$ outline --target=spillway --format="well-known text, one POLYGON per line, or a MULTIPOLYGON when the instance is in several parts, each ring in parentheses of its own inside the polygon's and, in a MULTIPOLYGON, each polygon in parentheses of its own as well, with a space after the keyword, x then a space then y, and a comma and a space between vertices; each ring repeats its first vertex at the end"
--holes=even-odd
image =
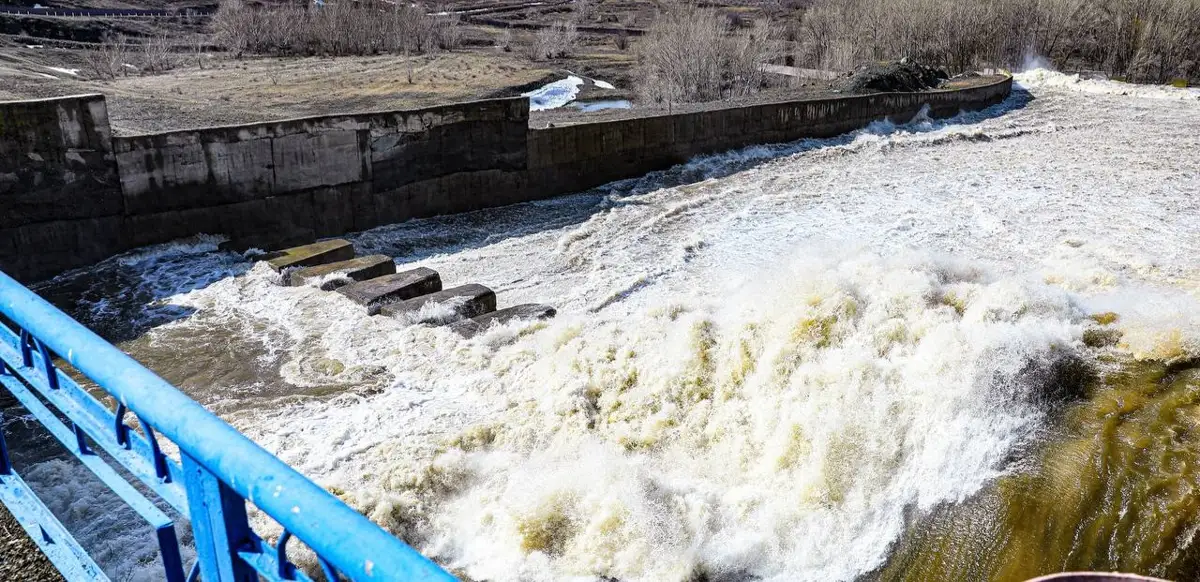
MULTIPOLYGON (((1200 409, 1200 94, 1186 89, 1145 89, 1036 71, 1017 75, 1022 88, 1001 105, 948 120, 876 125, 843 137, 757 147, 697 159, 669 170, 555 199, 383 227, 346 237, 360 254, 393 255, 402 268, 430 267, 447 280, 481 282, 513 304, 539 301, 558 308, 555 320, 510 322, 467 340, 449 330, 378 316, 315 285, 284 287, 277 273, 204 237, 129 253, 35 287, 283 459, 456 573, 473 580, 697 580, 1021 579, 1073 567, 1177 575, 1200 563, 1192 538, 1200 525, 1200 444, 1192 436, 1200 409)), ((118 551, 123 538, 101 535, 99 525, 91 543, 112 546, 105 569, 122 577, 150 576, 153 553, 118 551)), ((51 463, 40 469, 46 479, 67 468, 51 463)))

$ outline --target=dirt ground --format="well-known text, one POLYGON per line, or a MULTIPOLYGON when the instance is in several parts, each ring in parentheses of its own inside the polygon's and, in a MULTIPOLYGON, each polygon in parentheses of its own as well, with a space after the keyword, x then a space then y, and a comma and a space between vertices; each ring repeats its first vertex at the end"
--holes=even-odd
POLYGON ((94 80, 75 50, 48 47, 35 49, 23 47, 0 51, 0 101, 102 92, 107 97, 111 122, 117 134, 133 134, 212 125, 244 123, 342 112, 373 111, 424 107, 442 103, 499 96, 556 77, 554 65, 538 66, 500 51, 455 52, 416 57, 391 56, 320 58, 258 58, 236 59, 188 56, 181 66, 165 74, 140 76, 136 73, 114 80, 94 80))
MULTIPOLYGON (((126 135, 214 125, 235 124, 333 113, 417 108, 457 101, 514 95, 572 73, 614 84, 615 92, 586 88, 580 99, 626 99, 634 97, 632 68, 636 61, 637 36, 650 24, 657 8, 656 0, 433 0, 434 9, 460 14, 465 46, 455 51, 416 57, 385 55, 363 57, 235 58, 216 49, 206 17, 138 20, 0 16, 0 101, 91 93, 106 94, 114 133, 126 135), (124 34, 137 42, 152 35, 165 34, 175 43, 175 68, 165 73, 144 76, 137 68, 139 54, 130 54, 129 77, 101 81, 91 70, 84 55, 105 35, 124 34), (581 34, 571 57, 550 61, 532 61, 526 53, 539 28, 564 18, 578 21, 581 34)), ((42 4, 88 8, 194 8, 214 11, 217 0, 58 0, 42 4)), ((732 0, 718 3, 729 13, 752 19, 768 10, 780 10, 787 2, 766 3, 732 0)), ((549 117, 586 115, 589 119, 630 113, 551 113, 549 117)))

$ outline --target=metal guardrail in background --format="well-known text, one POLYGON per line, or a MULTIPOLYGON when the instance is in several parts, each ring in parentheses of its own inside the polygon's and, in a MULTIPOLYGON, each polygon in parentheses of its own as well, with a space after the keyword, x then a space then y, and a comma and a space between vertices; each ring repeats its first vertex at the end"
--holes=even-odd
POLYGON ((174 10, 148 9, 92 9, 37 6, 38 7, 7 5, 0 5, 0 14, 38 16, 73 17, 151 17, 156 18, 206 16, 213 14, 215 10, 203 8, 193 8, 174 10))
MULTIPOLYGON (((312 580, 287 560, 286 546, 293 535, 317 553, 326 580, 407 580, 454 581, 448 573, 282 462, 161 378, 0 271, 0 311, 7 320, 0 327, 0 383, 84 465, 155 529, 168 582, 194 581, 199 577, 206 582, 312 580), (113 460, 192 525, 197 560, 185 570, 172 518, 117 472, 113 460), (285 528, 276 545, 270 545, 250 528, 246 510, 247 499, 285 528), (111 411, 55 365, 56 357, 64 360, 114 398, 117 410, 111 411), (179 447, 180 462, 163 453, 159 438, 167 438, 179 447), (140 422, 141 434, 124 422, 130 413, 140 422)), ((15 471, 0 431, 0 499, 68 580, 108 580, 99 567, 15 471)))

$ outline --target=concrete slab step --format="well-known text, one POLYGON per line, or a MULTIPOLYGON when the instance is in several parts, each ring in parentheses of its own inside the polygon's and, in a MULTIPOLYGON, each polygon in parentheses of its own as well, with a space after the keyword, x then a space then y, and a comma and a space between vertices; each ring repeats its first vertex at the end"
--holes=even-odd
POLYGON ((399 302, 383 305, 379 313, 387 316, 404 318, 413 323, 441 324, 460 319, 473 317, 494 311, 496 307, 496 296, 492 290, 484 286, 476 284, 469 284, 436 292, 399 302))
POLYGON ((365 280, 340 287, 337 291, 360 305, 367 306, 370 315, 378 314, 383 304, 402 301, 442 290, 442 283, 438 272, 423 267, 365 280))
POLYGON ((363 281, 396 273, 395 263, 392 258, 385 255, 370 255, 311 267, 304 267, 289 272, 286 277, 286 283, 290 286, 299 286, 307 284, 314 280, 327 279, 320 287, 324 290, 333 290, 350 283, 363 281))
POLYGON ((339 239, 332 239, 301 246, 284 249, 276 253, 271 254, 266 262, 276 271, 282 271, 289 268, 307 267, 348 260, 354 258, 355 254, 353 246, 347 241, 339 239))
POLYGON ((556 310, 551 306, 540 304, 522 304, 477 316, 450 324, 450 328, 467 338, 472 337, 487 330, 491 326, 495 324, 504 324, 517 319, 548 319, 556 316, 556 310))

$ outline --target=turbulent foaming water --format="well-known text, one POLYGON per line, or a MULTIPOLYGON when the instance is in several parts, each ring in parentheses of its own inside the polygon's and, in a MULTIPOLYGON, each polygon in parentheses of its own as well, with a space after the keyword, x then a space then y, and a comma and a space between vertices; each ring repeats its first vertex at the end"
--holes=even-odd
MULTIPOLYGON (((881 123, 845 137, 752 148, 698 159, 667 171, 553 200, 380 228, 350 237, 361 253, 389 253, 402 265, 437 269, 448 286, 477 281, 495 288, 502 306, 532 301, 554 304, 561 314, 550 322, 516 322, 466 341, 451 332, 366 314, 333 292, 279 285, 278 276, 204 239, 140 251, 42 285, 46 293, 300 470, 456 572, 476 580, 698 580, 1009 579, 1083 565, 1175 574, 1188 568, 1198 504, 1192 501, 1191 362, 1200 336, 1200 104, 1188 99, 1150 99, 1114 84, 1083 86, 1055 73, 1037 72, 1003 105, 943 122, 881 123), (1174 512, 1161 533, 1122 525, 1124 515, 1163 515, 1174 512), (1075 483, 1091 483, 1094 496, 1055 504, 1075 483)), ((121 575, 155 568, 116 560, 105 567, 121 575)))

